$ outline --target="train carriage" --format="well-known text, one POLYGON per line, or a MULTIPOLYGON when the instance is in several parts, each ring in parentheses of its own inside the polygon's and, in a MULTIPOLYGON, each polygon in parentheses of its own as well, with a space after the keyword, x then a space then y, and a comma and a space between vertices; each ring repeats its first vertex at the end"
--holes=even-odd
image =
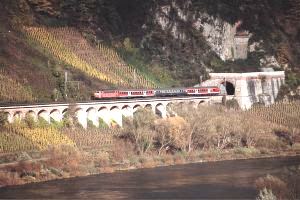
POLYGON ((160 97, 169 96, 185 96, 187 95, 185 89, 183 88, 166 88, 164 89, 156 89, 155 92, 155 96, 162 96, 160 97))
POLYGON ((115 98, 119 97, 119 91, 117 90, 101 90, 103 91, 99 91, 95 92, 92 96, 92 99, 104 99, 115 98))
POLYGON ((221 90, 217 87, 211 86, 213 87, 198 87, 178 88, 174 88, 154 89, 134 89, 112 90, 105 90, 99 91, 95 93, 92 95, 92 99, 107 99, 126 98, 130 98, 151 97, 163 97, 184 96, 204 96, 219 95, 221 90))
POLYGON ((218 95, 220 93, 220 89, 217 87, 189 87, 191 88, 186 88, 186 90, 185 90, 187 94, 187 95, 196 96, 203 96, 218 95))
POLYGON ((92 95, 92 99, 106 99, 125 98, 129 98, 146 97, 151 97, 155 96, 155 94, 154 90, 148 89, 150 90, 144 89, 138 89, 134 90, 104 90, 96 92, 92 95))
POLYGON ((119 93, 119 97, 122 98, 126 98, 143 97, 153 97, 155 94, 154 90, 148 89, 138 89, 136 90, 120 90, 119 93))

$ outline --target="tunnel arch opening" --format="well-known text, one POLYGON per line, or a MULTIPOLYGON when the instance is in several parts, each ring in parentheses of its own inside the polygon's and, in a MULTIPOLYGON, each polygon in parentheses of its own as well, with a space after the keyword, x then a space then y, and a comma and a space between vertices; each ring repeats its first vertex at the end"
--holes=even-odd
POLYGON ((235 95, 235 88, 234 84, 230 83, 232 82, 226 81, 221 83, 224 87, 225 87, 227 95, 235 95))

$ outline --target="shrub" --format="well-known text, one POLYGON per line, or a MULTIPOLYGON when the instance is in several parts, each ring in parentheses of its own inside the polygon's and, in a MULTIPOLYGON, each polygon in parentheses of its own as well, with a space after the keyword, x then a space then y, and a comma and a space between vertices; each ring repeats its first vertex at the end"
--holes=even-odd
POLYGON ((106 152, 98 151, 100 152, 96 152, 96 154, 94 156, 94 162, 96 167, 108 167, 110 164, 110 158, 108 153, 106 152))
POLYGON ((115 140, 111 148, 111 157, 113 161, 124 161, 129 158, 127 157, 132 157, 134 154, 134 146, 129 141, 121 140, 115 140))
POLYGON ((153 147, 155 133, 153 130, 155 116, 151 110, 145 109, 139 109, 134 115, 132 120, 129 120, 125 121, 124 126, 124 130, 121 136, 122 137, 128 139, 135 145, 136 149, 139 154, 143 154, 145 153, 153 147))
POLYGON ((24 121, 27 126, 28 127, 32 129, 36 127, 37 125, 37 123, 32 116, 26 116, 24 120, 24 121))
POLYGON ((255 182, 255 184, 258 190, 268 190, 274 192, 274 195, 279 199, 284 199, 288 198, 289 191, 286 183, 277 177, 276 176, 268 175, 266 177, 262 177, 257 179, 255 182))
POLYGON ((15 185, 22 184, 24 181, 19 177, 18 173, 14 172, 0 171, 0 188, 8 185, 15 185))
POLYGON ((75 171, 81 171, 79 170, 78 169, 80 163, 81 157, 81 156, 80 152, 75 148, 70 146, 62 146, 58 147, 53 147, 48 150, 47 150, 46 154, 47 152, 49 159, 44 162, 50 167, 62 169, 72 174, 76 174, 77 172, 75 171))
POLYGON ((171 147, 183 150, 183 151, 190 152, 192 149, 192 138, 191 134, 193 134, 189 128, 189 127, 186 121, 181 117, 173 117, 165 119, 162 120, 158 120, 155 125, 156 134, 155 138, 157 143, 159 147, 158 153, 161 154, 163 150, 167 150, 166 149, 171 147))
POLYGON ((6 113, 2 111, 0 111, 0 127, 2 127, 7 123, 8 119, 8 117, 6 113))
POLYGON ((226 107, 230 109, 235 109, 236 110, 240 109, 240 107, 237 100, 235 99, 230 99, 232 100, 227 100, 226 103, 226 107))
POLYGON ((264 189, 259 191, 259 197, 258 195, 257 200, 277 200, 276 196, 273 194, 272 190, 269 190, 265 188, 264 189))

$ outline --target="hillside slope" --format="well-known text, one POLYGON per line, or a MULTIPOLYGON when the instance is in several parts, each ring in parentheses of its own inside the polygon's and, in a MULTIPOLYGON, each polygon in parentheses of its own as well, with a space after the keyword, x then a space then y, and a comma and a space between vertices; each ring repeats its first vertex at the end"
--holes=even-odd
POLYGON ((255 71, 264 66, 271 66, 277 69, 284 69, 288 72, 287 81, 291 88, 296 88, 300 83, 299 71, 300 67, 299 49, 300 45, 300 0, 242 0, 227 1, 223 0, 204 0, 200 1, 166 0, 162 1, 154 0, 145 1, 133 0, 22 0, 16 1, 2 0, 0 11, 1 32, 0 45, 0 61, 1 75, 23 86, 27 97, 14 97, 0 96, 0 101, 40 101, 65 100, 67 91, 69 99, 80 100, 88 99, 91 92, 101 88, 126 87, 134 87, 138 84, 131 84, 130 75, 135 70, 141 74, 141 87, 188 85, 197 84, 201 75, 205 80, 209 71, 224 72, 238 72, 255 71), (85 60, 90 65, 95 67, 104 60, 121 70, 124 66, 128 66, 129 76, 122 81, 117 77, 124 72, 109 72, 109 66, 102 69, 118 83, 106 79, 93 76, 77 68, 72 67, 62 59, 47 50, 43 44, 31 42, 25 33, 23 27, 46 27, 52 30, 59 28, 73 27, 76 37, 69 41, 70 37, 62 33, 61 38, 57 40, 65 45, 81 59, 85 60), (226 55, 231 51, 233 37, 240 31, 248 31, 252 36, 249 42, 249 55, 247 60, 234 60, 226 55), (65 89, 64 77, 65 71, 68 71, 69 83, 65 89), (102 46, 98 49, 100 54, 95 54, 95 49, 100 42, 102 46), (127 85, 120 86, 120 83, 128 81, 127 85), (105 52, 112 56, 105 57, 105 52), (87 52, 81 51, 82 46, 87 52))

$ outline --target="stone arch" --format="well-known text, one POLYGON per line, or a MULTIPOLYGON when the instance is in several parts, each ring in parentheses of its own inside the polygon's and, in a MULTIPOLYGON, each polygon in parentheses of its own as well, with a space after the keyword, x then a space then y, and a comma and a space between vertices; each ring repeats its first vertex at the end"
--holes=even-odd
POLYGON ((185 103, 186 102, 180 101, 178 102, 176 102, 176 106, 179 108, 183 108, 183 107, 185 103))
POLYGON ((93 107, 91 107, 86 110, 87 113, 92 111, 96 111, 97 110, 93 107))
POLYGON ((138 104, 134 106, 133 109, 133 113, 134 113, 140 108, 142 108, 142 106, 138 104))
POLYGON ((37 116, 38 116, 39 119, 42 119, 46 121, 47 122, 51 121, 50 120, 50 116, 47 110, 43 110, 39 111, 37 116))
POLYGON ((224 81, 221 83, 226 89, 227 96, 228 95, 235 95, 235 87, 233 83, 229 81, 224 81))
POLYGON ((110 108, 110 111, 114 111, 119 110, 119 107, 118 106, 114 106, 110 108))
POLYGON ((144 108, 147 109, 152 110, 153 109, 151 104, 146 104, 144 108))
POLYGON ((50 121, 53 120, 57 122, 60 122, 62 120, 63 116, 63 113, 62 115, 58 109, 53 109, 55 110, 51 110, 50 113, 50 121))
POLYGON ((128 105, 126 105, 122 107, 122 115, 126 117, 131 117, 133 114, 133 109, 128 105))
POLYGON ((99 118, 97 110, 93 107, 91 107, 86 110, 87 116, 87 120, 88 120, 92 122, 94 126, 99 127, 99 118))
POLYGON ((108 110, 108 108, 106 107, 102 107, 98 109, 98 112, 100 112, 108 110))
POLYGON ((169 111, 171 108, 172 110, 172 108, 175 104, 173 102, 169 102, 166 106, 166 110, 169 111))
POLYGON ((62 113, 63 117, 65 117, 69 110, 68 108, 67 108, 63 110, 62 113))
POLYGON ((12 113, 6 112, 4 112, 4 117, 5 115, 6 122, 12 123, 13 122, 13 118, 11 114, 12 113))
POLYGON ((206 101, 204 100, 200 100, 198 104, 198 107, 206 104, 206 101))
POLYGON ((120 112, 120 108, 117 106, 113 106, 112 108, 111 106, 110 113, 110 124, 111 126, 115 126, 117 125, 122 126, 122 122, 123 120, 122 115, 123 117, 121 110, 120 112))
POLYGON ((98 112, 99 122, 100 120, 102 121, 106 124, 109 125, 110 123, 110 116, 109 112, 110 113, 107 107, 103 106, 104 107, 100 107, 98 110, 98 112))
POLYGON ((84 128, 87 128, 87 114, 84 109, 80 108, 77 108, 75 111, 75 115, 79 124, 84 128))
POLYGON ((14 113, 13 116, 13 121, 20 121, 22 118, 23 113, 20 111, 18 111, 14 113))
POLYGON ((156 114, 163 118, 166 118, 167 112, 166 111, 166 107, 161 103, 160 103, 156 105, 155 108, 155 114, 156 114))
POLYGON ((188 102, 188 105, 193 107, 196 108, 197 108, 198 105, 197 102, 191 100, 191 101, 188 102))
POLYGON ((33 110, 30 110, 25 114, 25 118, 31 118, 35 120, 37 119, 37 115, 36 114, 33 110))
POLYGON ((166 110, 167 114, 169 117, 173 117, 177 115, 174 110, 174 105, 176 105, 172 102, 168 103, 166 106, 166 110))

